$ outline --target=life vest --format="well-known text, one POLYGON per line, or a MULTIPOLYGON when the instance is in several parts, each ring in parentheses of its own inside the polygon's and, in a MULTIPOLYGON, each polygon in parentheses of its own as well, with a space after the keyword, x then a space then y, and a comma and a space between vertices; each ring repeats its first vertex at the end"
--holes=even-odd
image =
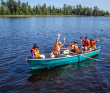
POLYGON ((79 50, 79 49, 77 45, 75 45, 74 48, 75 52, 78 52, 79 50))
POLYGON ((36 58, 40 57, 39 50, 37 49, 36 51, 32 46, 31 51, 31 52, 34 51, 34 57, 36 58))
POLYGON ((83 46, 89 46, 90 45, 88 41, 83 40, 83 46))
POLYGON ((70 45, 69 50, 69 55, 73 54, 73 52, 78 52, 79 50, 78 46, 73 44, 68 44, 70 45))
POLYGON ((58 54, 62 46, 63 45, 55 44, 53 48, 53 53, 56 58, 58 54))
POLYGON ((70 45, 69 50, 69 55, 72 55, 73 53, 74 48, 74 44, 68 44, 70 45))
POLYGON ((92 40, 90 43, 91 48, 96 48, 95 40, 92 40))
POLYGON ((68 44, 70 45, 69 50, 73 50, 74 48, 74 44, 68 44))

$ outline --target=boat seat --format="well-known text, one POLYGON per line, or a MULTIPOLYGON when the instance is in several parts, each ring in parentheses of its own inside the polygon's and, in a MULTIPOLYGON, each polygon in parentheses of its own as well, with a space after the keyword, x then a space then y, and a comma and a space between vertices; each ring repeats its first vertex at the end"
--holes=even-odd
POLYGON ((95 51, 100 49, 94 49, 91 51, 95 51))
POLYGON ((45 58, 50 58, 50 53, 46 53, 45 56, 45 58))
POLYGON ((59 57, 68 57, 66 55, 62 54, 61 53, 59 57))

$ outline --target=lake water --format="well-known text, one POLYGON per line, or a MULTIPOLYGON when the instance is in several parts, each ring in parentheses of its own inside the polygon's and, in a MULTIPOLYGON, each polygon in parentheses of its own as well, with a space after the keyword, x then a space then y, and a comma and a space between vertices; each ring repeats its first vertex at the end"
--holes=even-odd
POLYGON ((0 93, 34 93, 52 93, 50 92, 58 93, 56 92, 63 93, 74 93, 78 92, 82 93, 91 93, 89 92, 96 93, 94 92, 101 93, 109 93, 110 91, 110 37, 110 17, 41 17, 19 18, 2 18, 1 16, 0 21, 0 93), (57 37, 58 32, 59 33, 61 34, 60 41, 63 41, 63 37, 65 37, 66 41, 63 47, 69 47, 69 43, 73 43, 74 41, 78 41, 78 46, 82 45, 80 41, 79 42, 80 36, 86 37, 84 36, 86 36, 90 38, 94 38, 95 40, 100 39, 99 43, 97 43, 97 46, 101 46, 103 48, 98 56, 95 57, 99 59, 99 61, 88 60, 70 65, 66 65, 64 66, 47 69, 32 71, 30 66, 26 61, 26 57, 31 55, 30 54, 30 48, 33 47, 33 44, 36 43, 39 45, 39 50, 41 54, 46 53, 50 53, 52 50, 57 37))

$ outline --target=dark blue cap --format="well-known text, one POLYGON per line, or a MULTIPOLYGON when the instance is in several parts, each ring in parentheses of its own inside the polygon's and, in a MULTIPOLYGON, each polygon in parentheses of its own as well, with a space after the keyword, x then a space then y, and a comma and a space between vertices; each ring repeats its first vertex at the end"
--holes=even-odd
POLYGON ((77 43, 77 41, 74 41, 74 43, 77 43))
POLYGON ((90 38, 90 42, 91 41, 94 39, 90 38))
POLYGON ((39 48, 38 45, 39 44, 34 44, 34 48, 39 48))

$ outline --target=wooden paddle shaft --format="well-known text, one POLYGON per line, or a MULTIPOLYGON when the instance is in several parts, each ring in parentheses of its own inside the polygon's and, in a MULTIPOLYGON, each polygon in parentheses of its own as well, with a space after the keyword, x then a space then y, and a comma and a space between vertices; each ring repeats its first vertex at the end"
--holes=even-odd
POLYGON ((82 55, 78 55, 89 59, 95 60, 93 58, 87 57, 82 55))
POLYGON ((76 53, 70 52, 70 53, 78 55, 86 58, 94 60, 93 58, 84 56, 76 53))

